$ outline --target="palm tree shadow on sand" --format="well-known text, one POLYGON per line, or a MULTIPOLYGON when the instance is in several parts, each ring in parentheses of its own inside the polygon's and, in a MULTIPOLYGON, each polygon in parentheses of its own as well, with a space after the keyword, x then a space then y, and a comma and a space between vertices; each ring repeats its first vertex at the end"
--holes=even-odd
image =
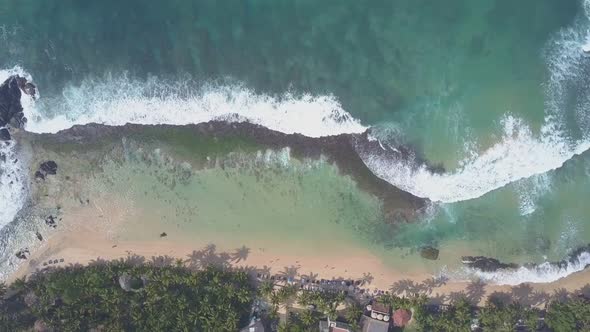
POLYGON ((237 263, 238 263, 247 259, 249 255, 250 251, 250 249, 245 246, 242 246, 234 251, 231 256, 231 258, 232 262, 237 263))

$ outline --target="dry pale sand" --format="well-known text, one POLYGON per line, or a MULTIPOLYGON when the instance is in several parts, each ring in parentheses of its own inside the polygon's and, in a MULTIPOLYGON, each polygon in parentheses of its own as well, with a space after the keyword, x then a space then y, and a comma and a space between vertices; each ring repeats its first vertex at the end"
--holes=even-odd
MULTIPOLYGON (((110 260, 134 255, 145 256, 148 260, 153 256, 165 255, 186 260, 191 252, 202 249, 209 244, 215 244, 217 252, 233 253, 243 244, 237 243, 231 247, 211 239, 199 239, 189 240, 185 237, 179 239, 169 235, 162 238, 155 234, 149 239, 138 241, 121 241, 117 235, 119 227, 133 218, 134 214, 112 202, 98 201, 87 206, 68 209, 59 228, 46 239, 41 246, 32 251, 30 259, 24 264, 10 277, 9 281, 43 268, 43 262, 63 258, 65 262, 51 265, 64 265, 76 263, 85 264, 98 258, 110 260)), ((364 287, 371 289, 389 290, 394 283, 409 279, 418 285, 433 277, 427 273, 416 271, 412 272, 396 270, 383 264, 379 259, 367 250, 357 249, 344 254, 325 252, 314 254, 300 253, 282 248, 251 248, 245 260, 232 263, 236 266, 253 266, 259 268, 270 268, 272 273, 279 273, 292 266, 302 275, 313 274, 325 279, 340 278, 358 280, 368 273, 373 277, 371 283, 364 287)), ((590 283, 590 271, 586 270, 552 283, 521 285, 518 289, 551 294, 561 288, 571 291, 577 290, 590 283)), ((428 292, 433 296, 447 295, 468 290, 470 283, 450 281, 439 287, 431 288, 428 292)), ((513 292, 512 287, 487 284, 481 289, 485 295, 494 292, 513 292)))

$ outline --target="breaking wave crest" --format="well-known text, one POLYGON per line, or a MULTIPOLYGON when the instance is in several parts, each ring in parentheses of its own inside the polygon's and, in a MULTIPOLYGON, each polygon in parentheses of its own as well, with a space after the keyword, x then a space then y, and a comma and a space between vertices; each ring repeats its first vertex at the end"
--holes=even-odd
MULTIPOLYGON (((22 157, 17 156, 16 145, 14 141, 10 141, 4 142, 0 141, 0 229, 12 221, 25 202, 28 182, 27 181, 26 163, 23 162, 22 157)), ((4 82, 9 76, 18 74, 19 75, 29 77, 26 73, 17 67, 9 70, 0 70, 0 82, 4 82)), ((23 103, 25 107, 33 101, 28 98, 23 98, 23 103)))
POLYGON ((466 268, 462 271, 458 273, 460 278, 476 278, 486 282, 502 285, 518 285, 525 282, 536 283, 547 283, 556 281, 569 275, 584 270, 590 263, 590 253, 587 251, 583 251, 566 261, 557 263, 546 262, 538 265, 530 266, 523 266, 513 270, 509 269, 492 272, 485 272, 471 268, 466 268))
POLYGON ((590 130, 590 94, 576 95, 590 88, 590 80, 586 79, 590 70, 590 57, 586 49, 590 50, 590 0, 583 1, 584 14, 577 18, 573 25, 562 30, 548 43, 545 54, 550 75, 546 84, 546 94, 545 121, 538 135, 534 135, 525 122, 508 114, 502 119, 503 137, 499 142, 484 151, 472 151, 469 158, 462 161, 456 170, 437 174, 416 160, 401 160, 385 148, 382 154, 360 152, 367 166, 385 180, 417 196, 441 202, 449 203, 473 199, 518 180, 559 168, 568 160, 590 148, 590 137, 586 135, 575 140, 566 133, 566 112, 574 112, 577 125, 582 133, 590 130), (573 110, 569 110, 572 98, 576 98, 576 105, 573 110))
POLYGON ((157 124, 172 124, 179 125, 194 124, 217 120, 232 122, 250 122, 284 133, 297 133, 312 137, 363 132, 367 129, 343 109, 335 97, 327 96, 295 95, 287 92, 278 98, 256 93, 241 85, 207 85, 196 87, 190 81, 180 82, 166 82, 152 77, 146 81, 138 81, 122 76, 95 80, 87 79, 79 85, 66 87, 62 96, 44 101, 29 114, 25 114, 28 118, 27 130, 35 132, 55 132, 77 125, 96 123, 111 125, 122 125, 129 123, 152 125, 157 124))

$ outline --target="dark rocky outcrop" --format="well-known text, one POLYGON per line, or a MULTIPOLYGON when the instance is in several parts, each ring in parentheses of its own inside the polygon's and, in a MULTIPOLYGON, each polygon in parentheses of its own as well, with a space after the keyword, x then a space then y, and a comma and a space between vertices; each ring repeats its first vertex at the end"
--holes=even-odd
POLYGON ((15 256, 20 259, 28 259, 29 255, 30 257, 30 252, 28 248, 24 248, 16 252, 15 256))
POLYGON ((128 292, 138 292, 142 291, 146 284, 148 280, 144 277, 133 277, 128 274, 129 273, 122 273, 124 274, 120 275, 118 280, 119 282, 120 287, 124 290, 128 292))
POLYGON ((52 228, 56 228, 57 227, 56 218, 54 216, 50 215, 44 219, 46 225, 47 225, 52 228))
MULTIPOLYGON (((486 272, 493 272, 498 270, 515 269, 521 267, 520 265, 512 263, 503 263, 496 259, 482 256, 463 256, 462 261, 466 266, 486 272)), ((583 254, 590 254, 590 245, 586 245, 578 248, 570 253, 566 259, 560 261, 548 262, 542 264, 548 264, 559 269, 564 269, 573 264, 573 265, 580 264, 580 260, 583 254)), ((529 269, 536 269, 540 264, 527 263, 521 266, 529 269)), ((588 266, 584 267, 588 269, 588 266)))
POLYGON ((11 140, 11 136, 10 133, 7 128, 1 128, 0 131, 0 141, 7 141, 11 140))
POLYGON ((26 80, 25 78, 16 75, 10 77, 0 85, 0 127, 10 126, 16 128, 22 128, 26 122, 26 118, 24 116, 21 100, 22 92, 30 95, 34 97, 36 93, 36 89, 34 85, 26 80))
POLYGON ((50 160, 40 164, 40 168, 39 171, 43 173, 45 176, 48 175, 53 175, 57 174, 57 169, 58 167, 56 162, 50 160))
POLYGON ((493 272, 498 270, 509 269, 514 269, 518 268, 518 264, 508 263, 503 263, 496 259, 482 256, 462 256, 462 263, 471 268, 477 269, 486 272, 493 272))
POLYGON ((35 177, 35 179, 45 180, 45 174, 42 172, 38 170, 39 171, 36 171, 34 175, 35 177))
POLYGON ((439 250, 433 247, 429 246, 425 247, 424 247, 420 250, 420 254, 423 258, 431 260, 437 260, 439 256, 439 250))

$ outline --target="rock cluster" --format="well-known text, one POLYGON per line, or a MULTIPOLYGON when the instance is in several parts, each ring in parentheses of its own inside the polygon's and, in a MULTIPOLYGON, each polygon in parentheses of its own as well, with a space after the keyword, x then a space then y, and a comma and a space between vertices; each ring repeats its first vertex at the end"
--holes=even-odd
POLYGON ((30 257, 30 252, 28 248, 23 248, 25 249, 20 249, 20 250, 16 252, 15 256, 20 259, 28 259, 29 255, 30 257))
POLYGON ((56 218, 54 216, 50 215, 45 218, 45 224, 52 228, 56 228, 57 226, 56 218))
POLYGON ((47 175, 53 175, 57 174, 57 171, 58 167, 56 163, 56 162, 50 160, 40 164, 40 166, 39 170, 35 172, 35 178, 38 179, 44 180, 45 179, 47 175))
MULTIPOLYGON (((26 80, 25 78, 16 75, 8 78, 5 82, 0 85, 0 128, 9 126, 15 128, 22 128, 27 121, 24 115, 21 103, 21 91, 34 97, 36 93, 36 89, 34 85, 26 80)), ((6 137, 6 131, 2 131, 2 137, 6 137)))
POLYGON ((493 272, 498 270, 507 269, 515 269, 519 267, 517 264, 509 263, 503 263, 496 259, 482 256, 463 256, 462 261, 466 266, 486 272, 493 272))

